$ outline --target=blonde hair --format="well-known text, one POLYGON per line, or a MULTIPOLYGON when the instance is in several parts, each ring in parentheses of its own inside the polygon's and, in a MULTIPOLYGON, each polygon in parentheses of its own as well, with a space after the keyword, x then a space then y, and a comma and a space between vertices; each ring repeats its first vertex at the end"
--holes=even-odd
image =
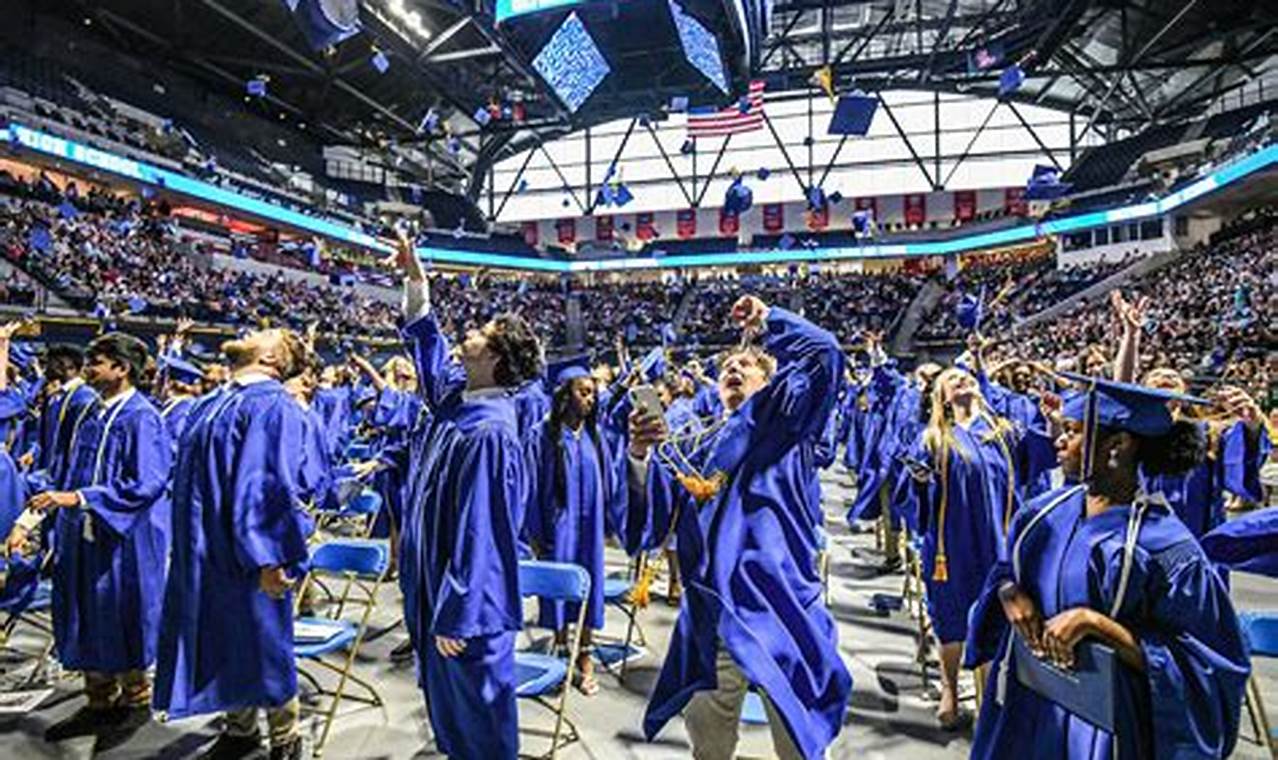
MULTIPOLYGON (((966 462, 972 454, 964 450, 955 437, 953 431, 955 423, 951 406, 945 401, 945 387, 952 378, 963 376, 971 377, 970 373, 959 367, 951 367, 939 373, 933 384, 929 423, 923 435, 924 444, 937 463, 946 459, 951 449, 957 452, 966 462)), ((999 438, 1005 441, 1012 432, 1012 425, 1005 419, 993 414, 979 388, 976 392, 976 417, 985 420, 991 429, 984 440, 989 441, 999 438)))
POLYGON ((416 385, 416 371, 412 361, 401 355, 393 355, 382 365, 382 373, 385 379, 395 388, 402 391, 412 390, 416 385), (397 381, 400 376, 410 377, 411 381, 404 387, 397 381))

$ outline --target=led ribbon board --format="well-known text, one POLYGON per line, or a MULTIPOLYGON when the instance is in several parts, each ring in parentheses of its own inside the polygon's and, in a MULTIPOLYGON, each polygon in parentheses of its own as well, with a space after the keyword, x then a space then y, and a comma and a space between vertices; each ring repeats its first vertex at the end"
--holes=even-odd
MULTIPOLYGON (((1273 145, 1238 160, 1158 200, 1054 219, 992 232, 969 234, 946 241, 875 244, 816 248, 796 251, 779 249, 699 255, 664 255, 616 259, 561 261, 446 248, 418 247, 419 256, 442 263, 552 272, 621 271, 708 266, 732 266, 809 261, 827 261, 948 255, 1025 241, 1166 214, 1179 207, 1278 163, 1278 145, 1273 145)), ((35 151, 142 182, 338 240, 385 253, 393 252, 393 246, 351 226, 303 214, 278 205, 245 196, 183 175, 13 123, 9 128, 10 141, 35 151)))
POLYGON ((499 24, 508 19, 554 9, 583 4, 586 0, 496 0, 494 7, 494 20, 499 24))
POLYGON ((122 176, 168 190, 348 243, 387 253, 394 251, 391 245, 348 225, 304 214, 282 206, 235 193, 221 187, 168 170, 16 124, 11 124, 8 131, 10 141, 44 154, 122 176))

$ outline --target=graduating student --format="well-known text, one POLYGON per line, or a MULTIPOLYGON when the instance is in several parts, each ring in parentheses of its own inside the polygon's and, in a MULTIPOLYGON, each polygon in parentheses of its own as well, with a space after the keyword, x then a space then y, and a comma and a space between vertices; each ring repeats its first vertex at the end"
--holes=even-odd
POLYGON ((541 373, 541 346, 526 324, 516 316, 500 316, 468 334, 455 348, 439 327, 422 268, 410 242, 403 240, 398 255, 405 274, 405 338, 415 362, 423 400, 431 412, 428 424, 413 436, 402 545, 403 571, 414 575, 406 580, 405 619, 416 648, 419 674, 438 748, 452 758, 493 760, 516 757, 518 749, 517 714, 515 691, 514 636, 522 627, 522 608, 518 585, 518 534, 523 518, 526 471, 511 391, 541 373))
POLYGON ((9 536, 15 522, 22 513, 25 501, 25 484, 7 444, 11 436, 16 434, 16 426, 27 412, 27 403, 22 393, 12 385, 10 377, 11 364, 12 336, 22 326, 23 322, 13 322, 0 326, 0 536, 9 536))
POLYGON ((76 346, 58 344, 49 347, 46 353, 46 382, 51 386, 40 415, 39 444, 30 461, 22 462, 25 468, 39 473, 37 480, 40 485, 55 485, 60 481, 72 438, 97 398, 95 391, 85 383, 81 374, 84 363, 84 352, 76 346))
POLYGON ((1166 404, 1184 397, 1127 384, 1084 378, 1088 389, 1067 399, 1062 413, 1067 425, 1057 444, 1065 473, 1080 482, 1040 496, 1014 517, 1007 556, 993 567, 970 620, 968 665, 993 662, 972 748, 972 758, 1227 758, 1236 742, 1243 692, 1249 671, 1248 655, 1227 589, 1195 539, 1161 499, 1140 492, 1139 470, 1162 474, 1185 470, 1202 456, 1202 438, 1193 424, 1173 421, 1166 404), (1021 655, 1011 648, 1012 636, 1022 637, 1030 652, 1063 668, 1073 665, 1079 643, 1093 639, 1112 647, 1122 665, 1120 692, 1112 696, 1124 706, 1117 731, 1110 735, 1019 683, 1015 658, 1021 655))
POLYGON ((1252 511, 1242 516, 1230 520, 1217 527, 1203 537, 1201 542, 1206 555, 1214 561, 1239 571, 1274 577, 1278 577, 1278 506, 1252 511))
POLYGON ((244 758, 260 750, 257 709, 266 709, 272 758, 301 758, 302 748, 298 727, 297 678, 294 657, 292 592, 301 564, 308 558, 307 539, 312 525, 301 508, 307 487, 304 411, 281 385, 302 370, 305 347, 296 335, 286 330, 263 330, 223 345, 233 369, 232 381, 196 402, 180 444, 173 480, 173 558, 165 593, 157 669, 155 708, 173 719, 226 710, 225 731, 205 754, 207 758, 244 758))
POLYGON ((154 662, 166 565, 169 510, 167 491, 173 452, 160 413, 135 387, 147 364, 147 348, 137 337, 111 332, 95 339, 88 347, 84 378, 100 396, 75 431, 58 489, 38 493, 28 502, 31 510, 55 510, 52 613, 57 655, 64 668, 83 671, 88 706, 48 730, 47 738, 53 742, 105 728, 144 722, 149 716, 151 685, 146 671, 154 662))
POLYGON ((816 568, 816 514, 809 485, 812 450, 828 417, 844 362, 835 337, 789 312, 746 296, 733 305, 732 316, 739 325, 763 336, 763 347, 731 351, 722 363, 717 383, 728 416, 697 444, 670 451, 679 441, 657 445, 666 434, 664 422, 639 410, 630 419, 630 506, 627 529, 646 531, 650 547, 672 529, 677 534, 680 566, 687 589, 672 641, 645 715, 644 730, 650 739, 682 709, 696 758, 732 758, 737 741, 739 716, 747 688, 754 685, 765 697, 775 748, 782 758, 819 758, 841 729, 852 680, 839 655, 835 624, 822 602, 822 583, 816 568), (663 509, 659 491, 675 494, 672 509, 663 509))
POLYGON ((922 558, 929 613, 941 650, 941 699, 937 711, 938 722, 947 730, 954 730, 964 721, 958 703, 958 675, 969 610, 981 591, 983 581, 1003 549, 1007 527, 1021 503, 1016 476, 1019 456, 1045 457, 1051 442, 1042 431, 1019 431, 1006 420, 992 414, 981 393, 976 379, 965 370, 953 366, 940 374, 934 383, 930 420, 910 459, 926 471, 915 474, 921 482, 919 528, 924 537, 922 558))
MULTIPOLYGON (((568 362, 550 370, 555 387, 550 415, 525 436, 530 474, 530 498, 525 517, 528 535, 539 558, 580 565, 591 575, 590 596, 586 603, 585 629, 582 633, 582 650, 576 672, 578 689, 588 696, 598 691, 591 653, 591 631, 604 628, 604 549, 605 527, 609 512, 623 514, 626 489, 624 473, 612 455, 599 418, 595 382, 582 361, 568 362)), ((577 619, 579 606, 556 602, 542 602, 539 626, 556 631, 559 643, 567 642, 568 625, 577 619)))
MULTIPOLYGON (((1142 491, 1161 494, 1194 536, 1201 537, 1224 522, 1227 492, 1251 504, 1263 501, 1259 472, 1272 448, 1262 412, 1254 399, 1241 389, 1225 386, 1218 390, 1219 419, 1193 420, 1208 443, 1207 456, 1194 467, 1182 473, 1168 474, 1142 473, 1142 491)), ((1115 378, 1125 382, 1133 381, 1138 371, 1140 340, 1148 299, 1129 302, 1116 290, 1111 299, 1115 314, 1122 326, 1122 336, 1115 364, 1115 378)), ((1169 367, 1159 367, 1148 371, 1142 380, 1145 386, 1183 395, 1188 389, 1180 373, 1169 367)), ((1184 405, 1174 401, 1170 404, 1172 416, 1179 421, 1187 412, 1184 405)))
POLYGON ((164 379, 163 401, 159 409, 175 451, 188 417, 202 388, 203 373, 198 367, 178 357, 161 357, 160 363, 161 375, 164 379))

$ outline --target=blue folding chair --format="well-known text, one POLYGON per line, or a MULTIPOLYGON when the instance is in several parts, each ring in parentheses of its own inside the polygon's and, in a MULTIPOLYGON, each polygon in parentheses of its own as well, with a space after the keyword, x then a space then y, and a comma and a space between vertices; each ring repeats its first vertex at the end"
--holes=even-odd
POLYGON ((372 489, 362 488, 349 498, 335 511, 324 511, 320 513, 319 527, 330 527, 334 524, 344 522, 355 526, 355 535, 360 538, 367 538, 371 535, 377 516, 382 509, 383 501, 381 495, 372 489))
POLYGON ((624 683, 629 661, 643 655, 643 650, 633 646, 636 638, 640 647, 647 645, 646 636, 638 620, 640 605, 633 599, 633 590, 645 571, 647 556, 641 553, 636 559, 627 576, 608 576, 604 578, 603 593, 605 605, 621 611, 627 618, 627 629, 624 639, 619 642, 614 636, 605 642, 596 637, 595 656, 603 666, 611 672, 613 667, 619 664, 618 680, 624 683))
MULTIPOLYGON (((587 600, 590 589, 590 577, 584 568, 573 564, 526 560, 519 563, 519 579, 522 596, 546 600, 578 603, 579 610, 566 661, 552 655, 521 651, 515 654, 517 698, 532 700, 556 715, 556 721, 549 750, 541 755, 520 755, 541 760, 554 760, 559 750, 579 740, 579 732, 566 714, 568 699, 575 665, 579 656, 587 600), (557 707, 550 699, 556 690, 560 691, 557 707)), ((545 731, 527 731, 544 737, 545 731)))
MULTIPOLYGON (((1278 612, 1244 612, 1239 615, 1239 621, 1252 657, 1278 657, 1278 612)), ((1264 706, 1258 681, 1254 669, 1247 682, 1246 699, 1246 707, 1254 729, 1256 742, 1278 757, 1278 737, 1271 728, 1264 706)))
POLYGON ((321 713, 325 716, 324 728, 314 750, 315 757, 320 756, 341 700, 347 699, 378 707, 384 703, 376 687, 350 672, 367 630, 369 618, 376 604, 376 595, 389 569, 389 548, 384 542, 361 540, 337 540, 320 545, 311 553, 310 570, 296 596, 300 600, 308 585, 322 575, 345 579, 345 588, 324 617, 304 617, 296 620, 296 626, 314 633, 312 638, 295 642, 294 651, 299 664, 298 671, 321 695, 331 697, 327 706, 321 713), (316 664, 338 675, 337 687, 330 690, 323 687, 316 678, 301 667, 303 662, 316 664), (368 696, 345 694, 348 680, 368 691, 368 696), (362 613, 355 620, 344 617, 347 606, 363 607, 362 613), (324 659, 335 654, 341 657, 338 664, 324 659))

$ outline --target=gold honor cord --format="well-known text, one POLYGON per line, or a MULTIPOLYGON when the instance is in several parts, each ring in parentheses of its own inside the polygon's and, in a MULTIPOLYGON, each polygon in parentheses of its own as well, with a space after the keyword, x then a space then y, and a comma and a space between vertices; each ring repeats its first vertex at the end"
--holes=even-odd
POLYGON ((703 443, 719 431, 726 422, 726 418, 707 417, 691 420, 672 433, 665 441, 656 448, 658 458, 667 466, 678 481, 693 497, 699 505, 705 504, 717 494, 727 479, 726 473, 715 472, 706 477, 689 460, 684 452, 684 445, 689 443, 688 450, 694 452, 700 449, 703 443))

